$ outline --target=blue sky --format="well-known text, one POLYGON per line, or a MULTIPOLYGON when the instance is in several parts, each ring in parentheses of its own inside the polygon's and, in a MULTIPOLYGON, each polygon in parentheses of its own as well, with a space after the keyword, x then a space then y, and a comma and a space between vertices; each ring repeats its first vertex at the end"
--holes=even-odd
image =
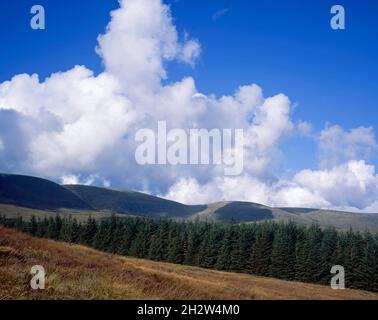
MULTIPOLYGON (((310 119, 321 127, 325 121, 345 124, 350 127, 365 124, 376 124, 378 89, 378 59, 378 4, 375 0, 347 1, 336 2, 344 5, 346 10, 346 31, 334 31, 329 26, 330 15, 329 10, 335 1, 300 0, 272 1, 247 1, 175 0, 170 2, 175 24, 181 32, 186 31, 204 44, 201 60, 194 71, 188 66, 170 68, 170 76, 174 79, 187 74, 193 74, 201 91, 218 94, 231 93, 242 83, 255 82, 263 87, 267 95, 283 91, 294 101, 299 102, 298 116, 310 119), (213 15, 223 9, 229 10, 214 22, 213 15)), ((2 45, 0 56, 1 80, 6 80, 16 73, 39 73, 42 77, 58 70, 66 70, 77 64, 84 64, 93 70, 102 71, 101 61, 94 51, 98 34, 103 32, 109 19, 109 11, 116 8, 118 4, 116 0, 76 0, 56 1, 42 0, 37 2, 46 8, 47 29, 42 32, 35 32, 29 28, 30 9, 35 0, 24 0, 20 1, 4 0, 2 4, 2 16, 0 22, 2 45)))
MULTIPOLYGON (((335 1, 300 0, 234 1, 173 0, 169 1, 176 26, 182 37, 185 31, 200 41, 203 47, 201 58, 194 69, 180 64, 170 65, 168 69, 170 80, 176 80, 187 75, 194 75, 199 90, 207 94, 212 93, 219 95, 227 93, 232 94, 239 85, 255 83, 262 87, 266 96, 282 92, 289 96, 291 101, 298 104, 293 117, 299 119, 310 120, 316 129, 322 129, 325 123, 340 124, 346 129, 361 126, 378 127, 378 18, 378 2, 373 0, 351 1, 337 1, 346 9, 346 31, 333 31, 329 25, 331 8, 335 1), (218 19, 214 19, 214 13, 225 11, 218 19)), ((38 33, 29 27, 30 9, 36 1, 30 0, 15 1, 4 0, 2 4, 2 15, 0 21, 0 30, 3 48, 0 52, 0 81, 9 80, 15 73, 37 73, 43 78, 59 70, 64 71, 77 64, 82 64, 97 72, 103 71, 101 60, 94 51, 98 34, 103 32, 109 19, 109 12, 118 6, 117 0, 76 0, 56 1, 42 0, 37 2, 45 7, 47 29, 38 33)), ((302 143, 301 139, 288 145, 288 160, 294 168, 314 164, 314 157, 305 152, 300 155, 291 156, 297 148, 314 148, 310 143, 302 143)))
MULTIPOLYGON (((194 67, 175 61, 167 65, 168 79, 163 83, 172 84, 187 76, 192 76, 195 80, 197 90, 207 95, 232 95, 239 86, 255 83, 261 87, 266 98, 283 92, 289 98, 295 107, 292 113, 292 123, 302 120, 311 123, 315 135, 327 126, 338 125, 346 131, 360 126, 378 128, 378 2, 374 0, 344 0, 340 1, 328 0, 247 1, 239 0, 171 0, 164 2, 170 6, 172 17, 180 39, 184 42, 186 33, 201 44, 202 52, 194 67), (330 8, 336 4, 344 5, 346 12, 346 30, 335 31, 330 28, 330 8)), ((74 65, 84 65, 97 75, 104 70, 103 62, 95 50, 98 35, 103 33, 110 19, 109 12, 118 8, 118 0, 38 0, 46 9, 46 30, 36 31, 30 28, 30 7, 37 3, 33 0, 3 0, 1 6, 0 31, 2 42, 0 53, 0 83, 11 79, 14 75, 22 73, 39 73, 41 82, 53 72, 70 70, 74 65)), ((318 169, 317 142, 307 137, 296 136, 283 141, 280 148, 284 154, 283 165, 288 174, 307 168, 318 169)), ((376 152, 369 157, 369 163, 378 165, 376 152)))

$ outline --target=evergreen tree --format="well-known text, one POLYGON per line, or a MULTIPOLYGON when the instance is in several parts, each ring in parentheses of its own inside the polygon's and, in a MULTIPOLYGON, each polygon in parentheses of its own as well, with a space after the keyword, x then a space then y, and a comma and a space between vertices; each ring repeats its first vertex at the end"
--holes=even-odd
POLYGON ((308 241, 307 245, 308 255, 307 259, 305 262, 305 267, 307 275, 306 281, 317 283, 321 280, 321 274, 322 270, 319 267, 321 263, 321 255, 322 235, 322 231, 319 226, 315 225, 307 229, 308 234, 307 241, 308 241))
POLYGON ((170 246, 169 250, 168 261, 175 263, 182 264, 184 263, 185 258, 187 251, 188 246, 187 239, 187 235, 186 224, 184 224, 179 228, 178 235, 172 239, 174 243, 174 244, 170 246))
POLYGON ((378 234, 376 234, 374 238, 374 261, 373 266, 374 280, 372 288, 373 291, 378 292, 378 234))
POLYGON ((290 222, 290 223, 286 225, 282 224, 279 225, 275 233, 272 247, 272 251, 270 265, 270 275, 278 278, 290 280, 294 279, 295 275, 295 251, 296 233, 296 229, 294 224, 290 222))
POLYGON ((248 231, 249 227, 248 229, 245 225, 238 225, 235 231, 235 240, 231 248, 230 261, 231 267, 230 265, 231 270, 237 271, 241 271, 245 270, 248 258, 249 258, 249 250, 251 246, 251 235, 248 231))
POLYGON ((36 217, 33 215, 30 220, 30 225, 28 229, 28 231, 31 235, 36 236, 38 231, 38 223, 36 217))
POLYGON ((189 265, 195 265, 196 255, 197 257, 198 249, 200 244, 199 229, 200 225, 199 221, 195 221, 188 224, 187 243, 187 249, 185 254, 184 263, 184 264, 189 265))
POLYGON ((360 288, 365 290, 374 291, 374 286, 376 274, 375 273, 376 268, 375 249, 375 245, 373 236, 368 232, 366 232, 363 237, 363 249, 361 263, 361 274, 360 272, 361 277, 358 284, 360 288))
POLYGON ((64 219, 62 222, 62 224, 59 235, 59 239, 66 242, 72 242, 72 219, 71 215, 67 218, 69 219, 64 219))
POLYGON ((236 240, 235 223, 232 221, 227 225, 225 233, 222 241, 220 250, 217 261, 214 267, 220 270, 231 270, 232 265, 230 257, 233 249, 237 245, 235 244, 236 240))
MULTIPOLYGON (((144 217, 139 222, 136 227, 136 232, 135 237, 132 242, 130 249, 130 255, 141 258, 145 258, 149 257, 151 242, 155 241, 154 245, 159 246, 160 238, 154 237, 152 236, 155 231, 154 223, 152 219, 144 217)), ((158 260, 161 258, 156 251, 158 251, 158 246, 150 256, 151 259, 158 260)), ((157 228, 160 229, 160 220, 157 224, 157 228)))
POLYGON ((309 251, 310 251, 309 247, 310 245, 308 237, 308 233, 306 229, 302 228, 298 228, 297 233, 297 239, 295 251, 296 260, 295 265, 295 279, 299 281, 303 281, 304 282, 309 281, 309 277, 307 267, 307 262, 309 258, 309 251))
POLYGON ((122 227, 122 237, 119 242, 117 252, 124 255, 133 255, 130 251, 131 246, 137 232, 138 220, 139 219, 129 218, 125 218, 122 227))
POLYGON ((15 222, 15 229, 17 229, 19 231, 24 231, 25 227, 24 229, 24 223, 23 218, 22 216, 18 216, 15 222))
POLYGON ((350 237, 349 242, 350 240, 350 251, 349 249, 350 256, 346 278, 350 286, 347 287, 359 289, 363 288, 364 280, 365 276, 364 272, 365 272, 363 263, 364 257, 364 242, 362 237, 360 233, 353 233, 351 230, 348 235, 350 237))
POLYGON ((323 284, 329 284, 331 279, 333 275, 330 273, 332 266, 337 265, 338 255, 338 234, 334 228, 328 228, 323 231, 322 243, 321 244, 321 251, 320 249, 321 254, 319 268, 319 282, 323 284))
POLYGON ((93 243, 93 241, 97 232, 98 228, 96 221, 96 220, 89 216, 86 224, 83 228, 83 232, 81 236, 80 242, 86 245, 91 246, 93 243))
POLYGON ((246 268, 247 272, 254 274, 265 276, 269 275, 270 267, 270 258, 272 249, 273 235, 272 229, 270 223, 262 223, 259 228, 256 235, 256 241, 254 242, 246 268))
POLYGON ((108 222, 106 220, 102 220, 104 221, 101 221, 98 229, 93 240, 93 244, 94 248, 105 251, 106 249, 106 238, 108 226, 108 222))
POLYGON ((174 223, 173 225, 172 223, 171 229, 169 233, 168 244, 167 261, 173 263, 182 263, 182 261, 180 258, 180 248, 183 244, 181 242, 180 228, 178 224, 174 223))
POLYGON ((153 247, 155 249, 151 252, 153 259, 160 261, 167 261, 168 257, 169 235, 170 223, 168 219, 164 217, 159 219, 158 225, 158 229, 156 232, 154 239, 155 243, 153 247))
POLYGON ((48 237, 48 234, 49 222, 46 216, 42 220, 38 220, 37 235, 39 237, 48 237))

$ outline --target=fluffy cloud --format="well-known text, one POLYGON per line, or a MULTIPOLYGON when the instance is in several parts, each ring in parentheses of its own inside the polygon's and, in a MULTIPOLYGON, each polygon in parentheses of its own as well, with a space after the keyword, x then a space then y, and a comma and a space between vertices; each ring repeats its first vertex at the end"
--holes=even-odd
POLYGON ((146 90, 159 89, 161 80, 167 77, 166 71, 164 67, 164 61, 178 59, 190 64, 194 63, 200 52, 200 46, 198 42, 186 38, 184 43, 178 42, 178 35, 176 29, 172 23, 171 15, 168 7, 162 4, 160 0, 134 0, 128 1, 122 0, 120 4, 120 9, 111 12, 111 21, 107 27, 106 33, 98 38, 99 45, 97 51, 103 59, 107 71, 117 77, 127 91, 136 90, 142 95, 146 94, 146 90))
POLYGON ((239 86, 233 95, 216 96, 203 94, 196 89, 195 79, 188 77, 166 86, 162 82, 167 78, 166 63, 175 60, 193 67, 201 52, 201 45, 185 33, 181 40, 173 23, 169 8, 159 0, 121 0, 119 9, 113 11, 105 33, 99 36, 96 50, 104 63, 104 71, 96 76, 86 66, 76 66, 67 71, 55 73, 42 82, 37 75, 20 74, 0 84, 0 170, 39 175, 65 183, 76 183, 121 186, 150 192, 188 203, 202 203, 221 200, 245 200, 275 205, 370 208, 376 192, 377 179, 373 167, 363 162, 354 160, 376 148, 372 128, 358 128, 346 133, 339 127, 326 128, 317 138, 322 159, 322 169, 317 171, 304 170, 298 173, 289 181, 278 179, 281 155, 279 147, 282 139, 293 134, 310 136, 311 126, 308 122, 294 123, 291 117, 293 107, 288 97, 283 94, 265 98, 260 87, 254 84, 239 86), (179 128, 186 130, 194 128, 244 129, 244 170, 242 175, 235 177, 224 177, 221 168, 214 166, 139 166, 133 157, 137 146, 134 137, 137 130, 143 128, 156 129, 159 120, 166 120, 168 129, 179 128))
POLYGON ((242 201, 249 201, 269 204, 282 207, 292 206, 299 207, 319 207, 323 208, 359 211, 369 211, 378 208, 378 176, 375 172, 375 167, 367 164, 363 161, 357 161, 353 160, 331 169, 319 170, 304 170, 297 173, 291 181, 282 180, 269 182, 264 182, 252 176, 246 175, 239 177, 218 177, 201 186, 194 178, 182 179, 172 186, 166 197, 194 204, 193 198, 200 199, 202 203, 231 199, 242 201))
POLYGON ((353 159, 368 159, 372 152, 377 150, 378 145, 375 139, 373 128, 369 127, 360 127, 352 129, 349 132, 344 130, 340 126, 336 125, 325 128, 326 129, 322 130, 317 138, 319 149, 320 163, 322 168, 328 168, 353 159))
POLYGON ((372 205, 378 198, 378 177, 375 173, 375 167, 367 164, 363 161, 352 160, 344 164, 328 169, 316 171, 306 170, 299 172, 294 178, 295 182, 302 187, 307 189, 320 196, 328 203, 328 206, 339 207, 347 207, 359 209, 361 210, 372 205))
MULTIPOLYGON (((60 176, 63 172, 79 171, 90 172, 93 166, 107 153, 117 149, 122 142, 124 133, 135 116, 135 111, 131 108, 131 104, 127 98, 119 93, 118 81, 111 75, 107 73, 94 77, 91 71, 82 66, 77 66, 67 72, 54 74, 41 83, 36 75, 16 75, 12 80, 0 84, 0 102, 1 122, 13 122, 10 132, 5 128, 4 137, 5 155, 14 152, 14 156, 23 158, 19 169, 53 177, 60 176), (16 139, 20 140, 18 145, 16 139)), ((13 161, 13 157, 4 163, 8 168, 13 161)))

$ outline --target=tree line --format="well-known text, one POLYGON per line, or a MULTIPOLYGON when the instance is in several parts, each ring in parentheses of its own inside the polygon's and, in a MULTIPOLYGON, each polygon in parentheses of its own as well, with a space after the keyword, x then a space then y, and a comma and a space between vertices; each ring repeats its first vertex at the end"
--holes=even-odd
POLYGON ((113 217, 97 221, 90 216, 84 224, 71 216, 62 218, 58 215, 54 217, 40 219, 33 216, 30 220, 26 221, 21 217, 16 219, 0 216, 0 225, 13 228, 36 236, 86 245, 104 251, 117 254, 166 262, 272 277, 288 280, 325 284, 329 284, 332 276, 330 272, 333 265, 342 265, 345 269, 345 283, 347 288, 361 289, 378 292, 378 234, 355 232, 351 230, 344 232, 337 231, 333 228, 322 229, 316 225, 305 227, 291 222, 287 223, 266 222, 245 224, 238 224, 232 221, 228 223, 221 223, 197 221, 178 221, 163 217, 159 219, 130 217, 113 217))

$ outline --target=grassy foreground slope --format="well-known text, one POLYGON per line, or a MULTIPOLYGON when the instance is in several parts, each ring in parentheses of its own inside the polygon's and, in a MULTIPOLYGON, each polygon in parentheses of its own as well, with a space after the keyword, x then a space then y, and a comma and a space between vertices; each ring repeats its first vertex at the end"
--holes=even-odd
POLYGON ((198 268, 123 257, 105 253, 81 246, 44 239, 34 238, 16 231, 0 227, 0 299, 363 299, 378 299, 378 294, 354 290, 333 290, 326 286, 299 283, 254 276, 216 271, 198 268), (43 265, 47 273, 46 290, 34 291, 29 288, 30 274, 30 268, 34 265, 43 265))

